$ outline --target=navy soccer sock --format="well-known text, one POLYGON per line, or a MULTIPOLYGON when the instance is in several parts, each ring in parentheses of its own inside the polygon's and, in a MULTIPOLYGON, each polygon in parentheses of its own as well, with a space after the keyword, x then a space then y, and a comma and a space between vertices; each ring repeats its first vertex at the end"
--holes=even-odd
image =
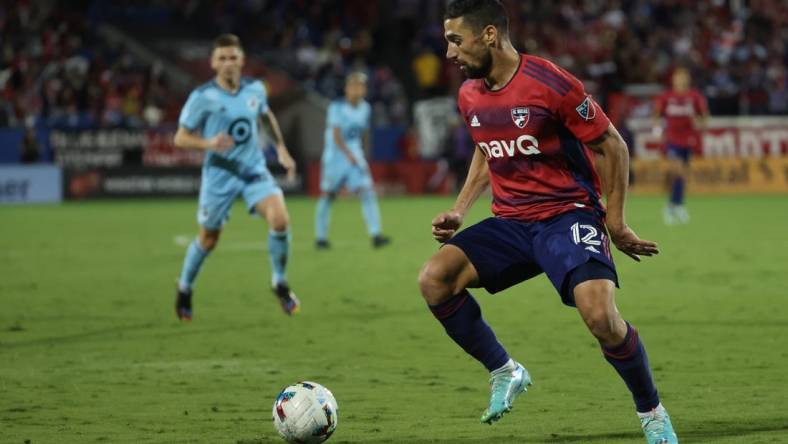
POLYGON ((464 290, 441 304, 429 307, 433 314, 441 323, 450 337, 469 354, 479 361, 491 372, 501 367, 508 362, 509 356, 497 339, 493 331, 482 317, 480 308, 477 302, 467 290, 464 290))
POLYGON ((624 341, 619 345, 612 347, 602 347, 603 353, 606 359, 616 370, 622 378, 631 392, 636 405, 637 411, 642 413, 650 411, 659 405, 660 400, 654 383, 645 349, 636 329, 627 322, 627 331, 624 341))
POLYGON ((670 200, 671 204, 676 205, 683 205, 684 201, 685 178, 677 177, 673 179, 671 195, 670 200))

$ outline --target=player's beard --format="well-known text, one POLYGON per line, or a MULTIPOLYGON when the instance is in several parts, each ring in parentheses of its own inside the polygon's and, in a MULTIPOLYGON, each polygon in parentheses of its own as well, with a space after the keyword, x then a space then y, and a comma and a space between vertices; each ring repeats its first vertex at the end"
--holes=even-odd
POLYGON ((480 61, 478 65, 474 65, 468 64, 464 65, 465 69, 464 72, 466 76, 471 79, 478 79, 487 77, 490 73, 492 68, 492 52, 488 49, 482 56, 480 61))

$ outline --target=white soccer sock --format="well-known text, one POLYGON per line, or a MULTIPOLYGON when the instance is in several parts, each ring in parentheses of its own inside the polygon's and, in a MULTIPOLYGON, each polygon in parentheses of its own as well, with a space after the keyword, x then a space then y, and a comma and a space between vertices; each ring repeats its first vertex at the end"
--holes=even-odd
POLYGON ((510 372, 514 371, 516 368, 516 363, 510 358, 504 365, 497 369, 491 372, 493 375, 510 372))
POLYGON ((662 404, 660 402, 654 409, 648 412, 637 412, 637 414, 639 418, 649 418, 653 417, 656 412, 662 412, 665 410, 662 404))

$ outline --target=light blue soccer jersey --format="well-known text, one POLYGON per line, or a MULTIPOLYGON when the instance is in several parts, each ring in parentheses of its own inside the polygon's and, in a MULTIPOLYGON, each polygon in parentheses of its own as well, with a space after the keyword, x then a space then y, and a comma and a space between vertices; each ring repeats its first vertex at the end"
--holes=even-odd
POLYGON ((341 164, 348 159, 334 141, 333 128, 338 127, 347 146, 351 152, 359 161, 364 162, 364 155, 362 143, 362 134, 369 129, 370 125, 371 108, 368 102, 362 100, 355 106, 343 99, 331 101, 328 109, 325 136, 325 144, 322 158, 324 165, 341 164))
POLYGON ((258 80, 242 78, 239 89, 235 94, 222 89, 214 80, 199 87, 191 93, 180 115, 179 125, 191 131, 200 131, 202 138, 211 138, 223 132, 233 137, 234 146, 229 150, 221 153, 212 151, 207 152, 204 160, 197 218, 199 224, 209 229, 219 229, 229 217, 230 208, 239 194, 243 197, 250 212, 254 212, 255 205, 273 194, 282 194, 281 190, 266 167, 259 139, 259 116, 268 111, 267 96, 264 85, 258 80))
MULTIPOLYGON (((180 125, 191 131, 199 130, 204 138, 209 139, 223 132, 231 136, 234 142, 234 147, 223 153, 208 151, 204 161, 204 171, 207 173, 216 169, 207 169, 211 165, 234 165, 240 167, 239 175, 248 175, 266 174, 267 171, 259 140, 258 116, 268 111, 267 94, 265 88, 261 81, 242 77, 239 90, 234 94, 223 89, 213 80, 195 89, 190 95, 182 110, 179 120, 180 125)), ((210 180, 210 174, 206 178, 210 180)))

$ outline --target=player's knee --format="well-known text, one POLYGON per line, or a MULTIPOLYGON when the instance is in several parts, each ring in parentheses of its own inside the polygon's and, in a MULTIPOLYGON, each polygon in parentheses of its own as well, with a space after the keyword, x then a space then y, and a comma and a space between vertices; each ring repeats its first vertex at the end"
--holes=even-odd
POLYGON ((280 214, 275 216, 271 218, 270 224, 270 228, 275 231, 279 232, 286 231, 289 225, 289 218, 287 214, 280 214))
POLYGON ((435 259, 430 259, 422 268, 419 274, 418 281, 422 295, 427 303, 431 305, 437 305, 452 296, 452 284, 453 276, 445 266, 435 259))
POLYGON ((616 336, 616 323, 617 317, 609 315, 606 310, 600 310, 589 314, 584 320, 590 332, 599 340, 604 343, 615 342, 616 336))
POLYGON ((625 323, 615 309, 611 310, 606 307, 600 307, 588 310, 583 314, 583 319, 592 335, 601 343, 606 345, 617 344, 623 341, 626 331, 625 323))
POLYGON ((282 232, 287 230, 289 225, 289 216, 287 210, 282 206, 279 208, 272 208, 268 209, 267 213, 266 218, 269 224, 269 228, 274 231, 282 232))
POLYGON ((209 252, 213 251, 216 247, 218 243, 219 239, 219 233, 205 233, 200 236, 199 242, 201 247, 204 251, 209 252))
POLYGON ((575 301, 583 319, 589 330, 598 340, 604 344, 619 343, 626 331, 620 327, 624 324, 613 302, 613 288, 611 283, 605 280, 596 280, 594 281, 587 281, 575 287, 575 301))

